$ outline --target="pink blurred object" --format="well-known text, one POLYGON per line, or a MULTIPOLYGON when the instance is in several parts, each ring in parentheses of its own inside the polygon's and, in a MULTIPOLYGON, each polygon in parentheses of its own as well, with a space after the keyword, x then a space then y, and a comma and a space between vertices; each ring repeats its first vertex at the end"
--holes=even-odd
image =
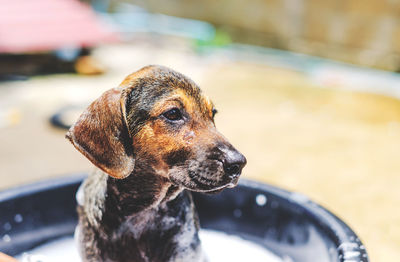
POLYGON ((96 16, 93 10, 87 5, 76 0, 0 0, 0 53, 24 53, 41 52, 66 48, 92 47, 101 43, 110 42, 114 42, 118 40, 117 34, 108 29, 96 16))

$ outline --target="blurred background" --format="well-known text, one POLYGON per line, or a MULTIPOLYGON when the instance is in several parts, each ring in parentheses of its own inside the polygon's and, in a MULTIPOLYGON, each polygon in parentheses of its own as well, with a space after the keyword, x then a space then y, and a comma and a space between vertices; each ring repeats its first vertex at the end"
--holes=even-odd
POLYGON ((219 111, 216 117, 216 125, 249 160, 242 177, 260 181, 305 194, 329 209, 349 224, 364 241, 372 261, 395 262, 400 256, 400 101, 400 42, 400 0, 394 0, 201 0, 95 0, 91 1, 65 0, 0 0, 0 190, 52 177, 89 172, 91 165, 64 137, 66 129, 86 106, 104 91, 119 85, 126 75, 148 64, 166 65, 192 78, 213 100, 219 111))

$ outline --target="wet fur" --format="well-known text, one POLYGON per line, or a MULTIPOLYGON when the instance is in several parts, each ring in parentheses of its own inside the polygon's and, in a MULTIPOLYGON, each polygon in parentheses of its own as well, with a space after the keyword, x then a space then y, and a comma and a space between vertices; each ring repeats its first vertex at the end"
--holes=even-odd
MULTIPOLYGON (((80 251, 86 261, 152 261, 156 262, 173 261, 205 261, 202 253, 198 233, 199 227, 197 215, 189 192, 181 190, 176 186, 157 183, 157 177, 153 183, 158 186, 145 188, 129 177, 123 180, 113 179, 99 169, 90 175, 83 185, 85 205, 78 207, 79 219, 79 237, 80 251)), ((151 179, 145 178, 147 184, 151 179)))
POLYGON ((241 170, 245 163, 245 158, 216 130, 213 118, 215 111, 214 106, 193 81, 170 69, 160 66, 148 66, 130 75, 117 87, 106 92, 98 99, 92 103, 67 133, 67 137, 79 151, 89 159, 96 167, 83 184, 81 198, 78 205, 79 223, 77 234, 83 261, 106 261, 133 262, 201 261, 205 260, 198 235, 199 225, 196 211, 189 190, 203 192, 216 192, 235 185, 241 170), (173 108, 178 108, 182 113, 182 121, 171 121, 165 118, 165 112, 173 108), (233 155, 240 160, 234 174, 226 171, 227 162, 233 155))

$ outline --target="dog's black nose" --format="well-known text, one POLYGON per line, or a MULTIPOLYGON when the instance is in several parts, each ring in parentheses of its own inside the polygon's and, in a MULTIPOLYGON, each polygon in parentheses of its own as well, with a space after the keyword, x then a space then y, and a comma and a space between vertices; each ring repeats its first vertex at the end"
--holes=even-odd
POLYGON ((235 178, 239 176, 243 167, 244 167, 247 162, 246 158, 239 152, 235 150, 234 151, 230 151, 226 153, 226 155, 224 163, 224 169, 227 175, 232 178, 235 178))

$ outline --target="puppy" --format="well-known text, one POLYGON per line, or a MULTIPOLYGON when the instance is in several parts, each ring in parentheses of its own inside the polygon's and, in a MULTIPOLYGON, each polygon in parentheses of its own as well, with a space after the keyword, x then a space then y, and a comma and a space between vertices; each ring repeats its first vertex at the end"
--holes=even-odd
POLYGON ((98 168, 91 173, 82 186, 83 193, 78 202, 79 224, 77 232, 80 250, 83 261, 153 262, 182 261, 205 261, 198 236, 199 224, 197 214, 189 191, 206 192, 217 192, 236 185, 246 160, 216 129, 214 121, 216 110, 211 102, 193 81, 179 73, 163 66, 147 66, 127 77, 119 87, 107 91, 90 105, 68 132, 66 136, 78 150, 98 168))

